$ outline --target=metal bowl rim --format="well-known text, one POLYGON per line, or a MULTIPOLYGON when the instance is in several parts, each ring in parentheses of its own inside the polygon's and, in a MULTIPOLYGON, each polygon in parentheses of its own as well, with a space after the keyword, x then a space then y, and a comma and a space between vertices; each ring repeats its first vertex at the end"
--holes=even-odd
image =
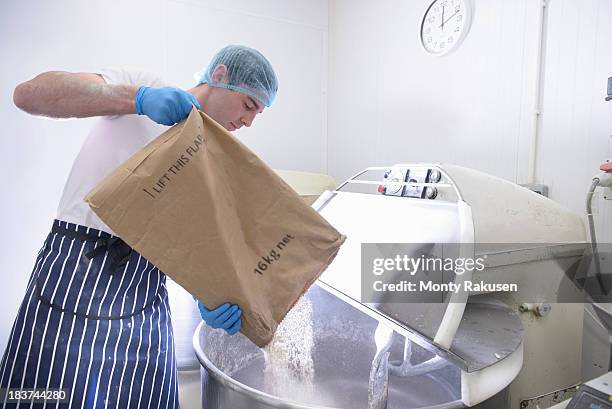
MULTIPOLYGON (((203 320, 197 327, 194 333, 193 340, 193 347, 197 358, 200 363, 215 380, 234 391, 248 396, 266 404, 285 409, 339 409, 332 407, 326 406, 302 404, 288 399, 284 399, 274 396, 238 382, 226 374, 214 365, 208 358, 202 349, 199 342, 199 335, 205 325, 203 320)), ((454 401, 443 403, 433 406, 428 406, 427 409, 453 409, 465 407, 460 399, 454 401)))

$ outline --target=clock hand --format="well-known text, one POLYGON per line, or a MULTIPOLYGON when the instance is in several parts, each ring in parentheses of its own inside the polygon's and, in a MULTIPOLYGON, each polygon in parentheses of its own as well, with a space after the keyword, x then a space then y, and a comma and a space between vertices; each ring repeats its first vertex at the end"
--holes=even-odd
POLYGON ((443 31, 444 21, 444 15, 445 7, 443 4, 442 15, 441 17, 442 23, 440 27, 442 28, 443 31))
POLYGON ((460 12, 455 12, 454 14, 449 17, 449 18, 444 21, 443 22, 441 26, 443 29, 443 25, 451 19, 453 18, 451 17, 453 17, 459 13, 460 12))

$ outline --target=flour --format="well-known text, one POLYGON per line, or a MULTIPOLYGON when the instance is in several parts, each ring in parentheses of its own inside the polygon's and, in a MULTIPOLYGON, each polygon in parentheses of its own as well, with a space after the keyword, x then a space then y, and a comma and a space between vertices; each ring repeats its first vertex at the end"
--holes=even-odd
POLYGON ((306 297, 302 297, 289 312, 279 326, 272 341, 263 350, 265 359, 264 380, 265 388, 268 392, 277 396, 294 400, 301 400, 301 398, 311 398, 314 393, 314 366, 312 357, 314 345, 313 322, 313 309, 312 302, 306 297))

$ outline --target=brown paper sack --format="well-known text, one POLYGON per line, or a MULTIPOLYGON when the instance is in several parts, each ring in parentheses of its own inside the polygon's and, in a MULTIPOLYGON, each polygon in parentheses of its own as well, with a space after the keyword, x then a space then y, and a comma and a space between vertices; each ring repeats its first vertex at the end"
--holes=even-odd
POLYGON ((345 238, 303 200, 270 168, 245 146, 213 120, 194 108, 186 120, 169 129, 130 158, 90 192, 85 199, 94 211, 116 234, 148 260, 204 303, 207 308, 215 308, 226 301, 238 305, 242 308, 242 332, 258 346, 263 347, 271 340, 278 325, 299 298, 321 274, 334 258, 345 238))

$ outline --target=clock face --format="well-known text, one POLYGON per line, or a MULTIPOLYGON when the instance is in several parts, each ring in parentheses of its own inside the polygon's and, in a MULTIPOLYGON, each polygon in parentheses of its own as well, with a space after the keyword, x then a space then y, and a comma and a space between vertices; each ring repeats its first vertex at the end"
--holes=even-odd
POLYGON ((443 55, 451 51, 459 45, 467 33, 471 20, 471 10, 469 6, 469 0, 435 0, 429 7, 422 20, 420 36, 422 45, 427 52, 434 55, 443 55))

